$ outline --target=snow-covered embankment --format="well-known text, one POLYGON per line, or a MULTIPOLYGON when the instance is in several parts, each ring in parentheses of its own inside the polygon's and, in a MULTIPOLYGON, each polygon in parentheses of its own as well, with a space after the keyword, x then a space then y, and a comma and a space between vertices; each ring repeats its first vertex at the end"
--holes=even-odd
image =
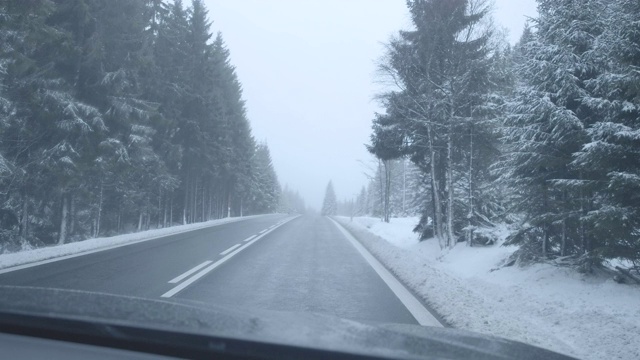
POLYGON ((417 222, 416 218, 392 219, 390 225, 374 218, 355 218, 337 217, 339 221, 373 254, 399 278, 435 310, 453 327, 521 341, 584 359, 640 359, 640 287, 616 284, 609 277, 583 276, 570 269, 559 268, 544 264, 524 268, 512 267, 492 271, 498 263, 514 251, 513 247, 494 246, 488 247, 469 247, 462 243, 444 254, 435 240, 420 242, 411 230, 417 222))

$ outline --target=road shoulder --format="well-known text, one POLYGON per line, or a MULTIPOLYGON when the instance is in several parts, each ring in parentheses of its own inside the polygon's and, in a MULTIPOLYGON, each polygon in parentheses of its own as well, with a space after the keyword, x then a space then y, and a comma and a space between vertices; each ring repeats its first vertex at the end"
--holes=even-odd
POLYGON ((423 297, 421 297, 390 268, 385 262, 384 257, 377 254, 372 253, 368 234, 358 231, 348 223, 338 218, 330 218, 332 221, 357 250, 373 268, 421 325, 425 326, 450 327, 443 318, 434 310, 423 297))

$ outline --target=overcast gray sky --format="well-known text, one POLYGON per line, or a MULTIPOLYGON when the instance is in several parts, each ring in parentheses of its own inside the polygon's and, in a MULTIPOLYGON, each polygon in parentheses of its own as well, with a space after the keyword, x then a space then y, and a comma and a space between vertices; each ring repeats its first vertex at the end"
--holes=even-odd
MULTIPOLYGON (((299 191, 309 206, 320 208, 326 185, 332 179, 339 199, 352 198, 367 182, 366 169, 360 162, 369 163, 373 161, 363 145, 369 141, 370 125, 375 112, 381 110, 372 99, 380 87, 375 82, 375 62, 383 53, 382 43, 398 30, 411 28, 404 0, 205 0, 214 32, 221 31, 231 53, 231 60, 243 85, 248 114, 256 140, 267 142, 281 183, 299 191)), ((498 25, 509 29, 511 42, 517 42, 527 16, 536 16, 536 0, 495 0, 494 17, 498 25)))

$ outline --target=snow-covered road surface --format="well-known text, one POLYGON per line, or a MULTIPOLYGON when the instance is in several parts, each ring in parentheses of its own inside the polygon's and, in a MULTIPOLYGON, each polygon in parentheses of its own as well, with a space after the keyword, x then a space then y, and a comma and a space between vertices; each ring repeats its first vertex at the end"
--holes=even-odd
POLYGON ((195 286, 187 288, 175 296, 182 299, 206 301, 221 305, 241 308, 296 312, 311 312, 331 315, 348 319, 371 322, 417 324, 416 319, 368 263, 328 218, 313 216, 302 216, 283 226, 275 229, 264 238, 237 255, 234 259, 202 279, 195 286))
POLYGON ((409 310, 381 277, 330 219, 317 216, 294 217, 274 214, 166 236, 147 241, 141 238, 126 246, 119 246, 95 252, 85 249, 82 255, 65 258, 0 274, 0 285, 14 285, 69 289, 159 299, 193 300, 235 308, 300 312, 312 312, 368 322, 423 324, 430 314, 423 308, 424 316, 415 316, 416 309, 409 310))

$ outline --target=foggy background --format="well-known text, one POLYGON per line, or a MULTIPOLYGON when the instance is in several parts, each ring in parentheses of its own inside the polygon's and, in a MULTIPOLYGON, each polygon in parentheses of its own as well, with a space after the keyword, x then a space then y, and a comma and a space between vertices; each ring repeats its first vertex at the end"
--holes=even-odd
MULTIPOLYGON (((339 200, 351 198, 367 183, 366 173, 375 162, 364 146, 369 140, 371 121, 376 111, 381 111, 372 97, 381 89, 376 82, 376 62, 384 52, 383 44, 397 31, 410 28, 410 21, 405 2, 401 0, 205 0, 213 30, 222 32, 231 53, 231 58, 244 89, 244 97, 247 102, 248 115, 256 140, 267 142, 281 183, 299 191, 310 207, 320 208, 327 182, 332 179, 339 200)), ((536 0, 495 0, 493 15, 497 26, 509 30, 509 43, 514 44, 519 38, 527 18, 536 15, 536 0)))

